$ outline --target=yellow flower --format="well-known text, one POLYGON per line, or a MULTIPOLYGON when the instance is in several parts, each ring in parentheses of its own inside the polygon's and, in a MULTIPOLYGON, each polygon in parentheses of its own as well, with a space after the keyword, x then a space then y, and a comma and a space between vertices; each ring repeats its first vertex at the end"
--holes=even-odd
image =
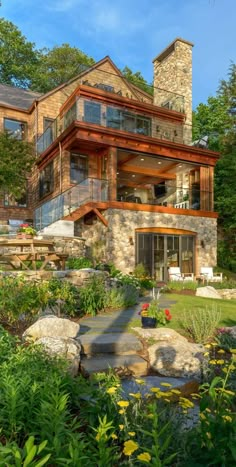
POLYGON ((217 360, 217 364, 222 365, 225 363, 223 359, 219 360, 217 360))
POLYGON ((207 348, 211 348, 211 344, 207 344, 206 343, 205 348, 209 349, 207 348))
POLYGON ((137 379, 134 381, 138 384, 143 385, 145 384, 145 381, 141 379, 137 379))
POLYGON ((221 349, 217 351, 217 353, 222 354, 224 354, 226 352, 222 349, 221 349))
POLYGON ((129 393, 129 395, 137 399, 141 399, 141 393, 137 392, 139 393, 129 393))
POLYGON ((170 400, 166 398, 165 397, 164 401, 170 403, 170 400))
POLYGON ((111 438, 116 439, 118 438, 116 434, 114 432, 111 436, 111 438))
POLYGON ((129 406, 129 402, 127 401, 119 401, 118 400, 117 405, 120 405, 118 406, 125 408, 123 407, 128 407, 129 406))
POLYGON ((124 446, 123 453, 127 456, 129 456, 133 454, 133 452, 135 452, 139 447, 139 445, 135 442, 131 440, 127 440, 129 441, 125 441, 124 446))
POLYGON ((181 394, 181 391, 177 389, 171 389, 171 391, 169 391, 173 394, 174 394, 178 395, 181 394))
POLYGON ((116 387, 113 387, 109 388, 106 392, 109 394, 114 394, 117 390, 117 388, 116 387))
POLYGON ((124 414, 125 413, 125 409, 120 409, 119 412, 119 414, 124 414))
POLYGON ((153 387, 149 389, 151 390, 150 391, 154 393, 159 392, 160 392, 160 388, 153 387))
POLYGON ((216 360, 211 360, 210 359, 209 364, 211 364, 213 365, 217 363, 216 360))
POLYGON ((214 342, 210 344, 214 347, 218 346, 218 344, 214 342))
POLYGON ((232 418, 228 415, 223 416, 221 417, 226 421, 232 422, 232 418))
POLYGON ((209 356, 209 352, 205 352, 203 355, 206 357, 207 356, 209 356))
POLYGON ((199 415, 202 420, 205 420, 206 419, 206 415, 205 417, 204 413, 200 413, 200 415, 199 415))
POLYGON ((123 430, 124 429, 124 425, 122 424, 119 425, 120 430, 123 430))
POLYGON ((166 382, 163 382, 159 384, 162 386, 167 387, 172 387, 172 385, 171 384, 166 382))
POLYGON ((236 349, 232 348, 230 348, 230 353, 236 354, 234 353, 236 353, 236 349))
POLYGON ((206 408, 205 411, 209 413, 211 413, 211 410, 208 408, 206 408))
POLYGON ((134 432, 128 432, 129 436, 133 437, 134 436, 137 434, 134 432))
POLYGON ((144 452, 140 454, 137 457, 138 460, 143 461, 149 463, 151 461, 151 457, 149 453, 148 452, 144 452))
POLYGON ((212 435, 211 437, 211 433, 207 432, 206 431, 206 435, 208 439, 211 439, 212 435))

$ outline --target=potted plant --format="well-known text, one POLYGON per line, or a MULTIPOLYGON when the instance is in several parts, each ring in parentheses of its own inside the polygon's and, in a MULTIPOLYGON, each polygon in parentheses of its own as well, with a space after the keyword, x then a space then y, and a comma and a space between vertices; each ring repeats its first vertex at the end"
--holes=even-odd
POLYGON ((17 231, 17 237, 22 238, 31 238, 36 235, 37 232, 33 227, 26 223, 22 223, 24 224, 20 224, 20 226, 18 230, 17 231))
POLYGON ((149 303, 142 304, 142 308, 140 312, 141 318, 142 328, 154 328, 158 326, 165 326, 167 322, 169 322, 172 318, 172 317, 169 310, 160 308, 158 300, 153 300, 149 303))

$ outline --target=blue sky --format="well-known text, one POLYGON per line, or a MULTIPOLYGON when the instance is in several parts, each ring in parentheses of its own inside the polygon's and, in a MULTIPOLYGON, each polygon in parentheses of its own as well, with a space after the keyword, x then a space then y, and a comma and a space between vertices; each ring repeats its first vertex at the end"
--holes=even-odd
POLYGON ((181 37, 195 44, 193 51, 193 102, 195 107, 201 102, 205 102, 210 95, 215 95, 220 79, 227 77, 228 70, 231 62, 236 62, 236 29, 235 25, 236 11, 236 0, 118 0, 114 1, 110 0, 48 0, 44 1, 30 0, 1 0, 0 12, 2 17, 13 22, 29 40, 35 43, 36 48, 50 47, 67 43, 78 48, 98 61, 108 54, 119 68, 130 67, 133 72, 140 71, 148 82, 152 82, 153 72, 152 59, 177 37, 181 37))

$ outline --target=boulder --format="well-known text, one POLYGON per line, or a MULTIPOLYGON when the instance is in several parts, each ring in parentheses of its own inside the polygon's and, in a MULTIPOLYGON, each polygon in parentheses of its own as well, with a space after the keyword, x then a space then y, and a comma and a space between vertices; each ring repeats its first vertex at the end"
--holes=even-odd
POLYGON ((236 299, 236 289, 218 289, 217 291, 223 300, 224 299, 236 299))
POLYGON ((196 296, 198 296, 208 298, 220 299, 222 298, 221 296, 215 288, 211 286, 207 286, 205 287, 198 287, 196 291, 196 296))
POLYGON ((150 367, 161 375, 171 377, 192 378, 200 380, 201 374, 202 363, 204 359, 203 353, 205 352, 204 346, 182 341, 184 340, 176 340, 175 342, 166 340, 167 341, 161 341, 149 347, 148 351, 150 363, 150 367))
POLYGON ((94 277, 104 279, 106 279, 109 274, 105 271, 96 270, 91 268, 82 268, 84 269, 76 270, 70 270, 66 272, 66 276, 64 280, 66 280, 77 286, 82 286, 87 283, 94 277))
POLYGON ((34 342, 35 345, 41 345, 49 355, 58 356, 64 358, 68 360, 70 364, 69 366, 69 370, 72 376, 77 376, 78 372, 80 360, 80 355, 81 347, 78 342, 73 339, 69 338, 55 337, 41 337, 34 342))
POLYGON ((80 325, 68 319, 63 318, 59 318, 53 315, 49 315, 38 320, 24 332, 23 337, 26 340, 35 341, 43 337, 54 337, 71 338, 75 338, 78 336, 80 325))
POLYGON ((177 340, 180 341, 187 342, 187 339, 172 329, 163 327, 151 329, 145 329, 137 327, 131 329, 138 333, 138 335, 144 339, 152 339, 156 341, 167 341, 172 342, 177 340))

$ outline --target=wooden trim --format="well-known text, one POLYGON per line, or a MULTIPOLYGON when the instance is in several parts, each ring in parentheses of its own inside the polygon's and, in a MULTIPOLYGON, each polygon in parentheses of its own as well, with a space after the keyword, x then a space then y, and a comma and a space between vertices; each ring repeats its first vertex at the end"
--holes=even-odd
POLYGON ((97 208, 93 208, 93 211, 105 226, 108 227, 108 222, 100 212, 97 208))
POLYGON ((95 207, 102 210, 111 209, 116 209, 138 211, 146 212, 163 213, 188 216, 201 217, 218 218, 218 213, 214 212, 206 211, 199 211, 168 207, 152 205, 145 205, 134 203, 130 203, 117 201, 97 202, 91 202, 86 203, 87 206, 95 207))
POLYGON ((175 235, 191 235, 196 236, 197 234, 197 232, 192 231, 188 230, 171 228, 166 228, 150 227, 148 228, 139 228, 135 229, 135 232, 138 233, 155 233, 175 235))

